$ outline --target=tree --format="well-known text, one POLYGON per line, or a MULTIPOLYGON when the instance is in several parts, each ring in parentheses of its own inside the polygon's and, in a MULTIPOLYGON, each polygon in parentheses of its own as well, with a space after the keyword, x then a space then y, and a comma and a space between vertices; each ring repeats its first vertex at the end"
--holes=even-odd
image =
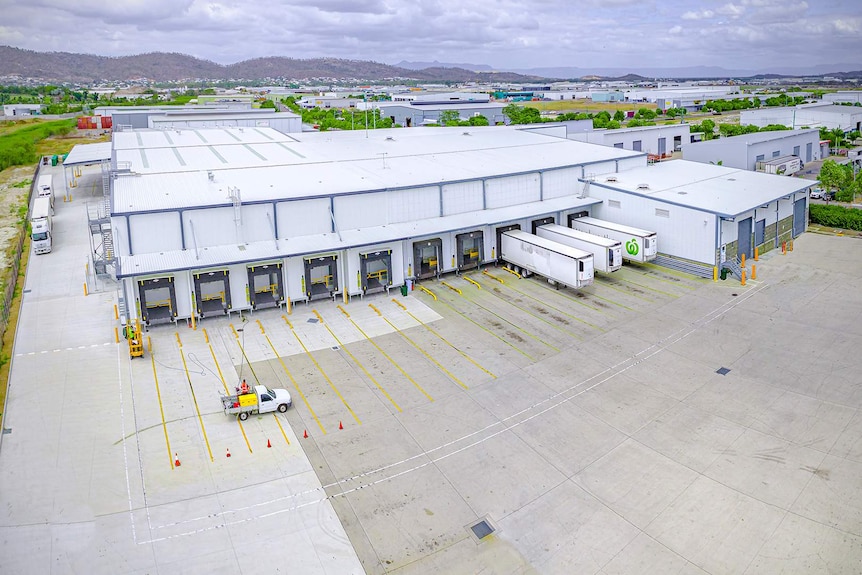
POLYGON ((263 109, 277 109, 276 103, 271 100, 266 100, 260 104, 260 108, 263 109))
POLYGON ((485 116, 481 115, 476 115, 469 118, 468 122, 470 126, 489 126, 489 120, 485 116))
POLYGON ((620 122, 624 121, 625 119, 625 113, 621 110, 617 110, 613 116, 613 120, 620 122))
POLYGON ((443 110, 439 115, 438 120, 438 124, 442 126, 457 126, 460 121, 460 116, 458 110, 443 110))
POLYGON ((823 162, 818 178, 822 187, 825 189, 836 192, 836 199, 843 201, 852 201, 853 193, 854 180, 852 170, 849 165, 840 165, 832 160, 827 160, 823 162))

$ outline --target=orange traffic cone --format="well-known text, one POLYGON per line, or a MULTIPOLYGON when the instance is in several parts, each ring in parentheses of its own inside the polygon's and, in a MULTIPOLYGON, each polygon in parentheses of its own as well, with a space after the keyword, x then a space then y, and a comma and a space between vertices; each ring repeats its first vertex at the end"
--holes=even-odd
POLYGON ((306 429, 305 431, 304 429, 303 438, 308 438, 308 434, 306 429))
POLYGON ((181 466, 181 463, 178 457, 177 453, 175 453, 175 457, 174 466, 177 467, 181 466))
POLYGON ((267 441, 267 448, 271 448, 271 443, 269 439, 267 441))
POLYGON ((229 448, 227 448, 226 455, 227 458, 231 457, 231 454, 229 448))
POLYGON ((339 423, 339 429, 342 430, 344 429, 343 426, 342 422, 340 420, 339 423))

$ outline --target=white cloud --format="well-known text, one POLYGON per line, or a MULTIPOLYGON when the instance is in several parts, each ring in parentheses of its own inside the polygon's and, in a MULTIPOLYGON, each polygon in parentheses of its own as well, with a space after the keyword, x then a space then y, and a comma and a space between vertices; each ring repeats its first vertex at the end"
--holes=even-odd
POLYGON ((690 11, 684 13, 681 18, 685 20, 694 20, 709 19, 714 16, 714 12, 710 10, 706 10, 698 12, 690 11))
POLYGON ((682 26, 677 25, 675 26, 674 26, 668 30, 668 34, 675 35, 681 34, 683 30, 682 26))

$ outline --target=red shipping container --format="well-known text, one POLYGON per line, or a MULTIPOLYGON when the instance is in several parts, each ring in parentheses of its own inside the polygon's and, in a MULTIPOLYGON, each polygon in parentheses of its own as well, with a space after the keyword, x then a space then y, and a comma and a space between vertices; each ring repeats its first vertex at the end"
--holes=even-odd
POLYGON ((101 128, 104 129, 111 129, 112 127, 112 118, 109 116, 102 116, 101 119, 101 128))

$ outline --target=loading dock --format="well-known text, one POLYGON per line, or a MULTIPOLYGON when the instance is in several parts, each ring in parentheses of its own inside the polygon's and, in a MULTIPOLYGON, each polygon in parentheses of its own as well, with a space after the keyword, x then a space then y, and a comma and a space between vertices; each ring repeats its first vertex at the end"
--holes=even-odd
POLYGON ((549 224, 554 224, 557 222, 553 216, 548 217, 542 218, 534 220, 533 219, 531 224, 532 228, 531 234, 536 235, 537 229, 541 226, 549 224))
POLYGON ((284 299, 282 264, 279 262, 275 263, 259 264, 247 267, 248 279, 248 288, 249 302, 253 310, 265 307, 278 307, 283 303, 284 299))
POLYGON ((386 290, 392 285, 391 250, 383 250, 379 251, 360 254, 360 270, 361 286, 363 293, 386 290))
POLYGON ((806 211, 807 203, 806 198, 797 199, 793 204, 793 227, 792 234, 794 238, 805 232, 806 219, 806 211))
POLYGON ((572 222, 578 218, 590 216, 588 211, 580 211, 574 213, 568 214, 567 219, 567 225, 569 228, 573 228, 572 222))
POLYGON ((463 271, 479 267, 479 265, 483 259, 483 231, 475 231, 456 235, 457 261, 456 271, 463 271))
POLYGON ((738 223, 738 248, 737 252, 739 257, 744 254, 746 258, 751 258, 753 254, 751 238, 752 228, 752 218, 741 219, 738 223))
POLYGON ((226 269, 217 271, 199 272, 193 274, 195 296, 197 315, 201 318, 208 316, 227 314, 231 308, 231 302, 229 284, 229 273, 226 269))
POLYGON ((497 261, 502 261, 501 250, 501 237, 503 233, 508 231, 515 230, 520 230, 521 228, 520 224, 512 224, 508 225, 502 226, 496 228, 495 232, 496 236, 496 251, 497 249, 496 258, 497 261))
POLYGON ((304 258, 304 289, 306 296, 309 301, 319 296, 333 297, 338 289, 337 255, 332 254, 328 255, 304 258))
POLYGON ((138 281, 138 288, 141 319, 144 324, 149 325, 154 322, 159 323, 172 322, 177 316, 176 292, 173 276, 148 279, 138 281))
POLYGON ((413 242, 415 273, 416 279, 425 279, 439 276, 440 271, 440 257, 442 253, 442 240, 438 238, 413 242))

